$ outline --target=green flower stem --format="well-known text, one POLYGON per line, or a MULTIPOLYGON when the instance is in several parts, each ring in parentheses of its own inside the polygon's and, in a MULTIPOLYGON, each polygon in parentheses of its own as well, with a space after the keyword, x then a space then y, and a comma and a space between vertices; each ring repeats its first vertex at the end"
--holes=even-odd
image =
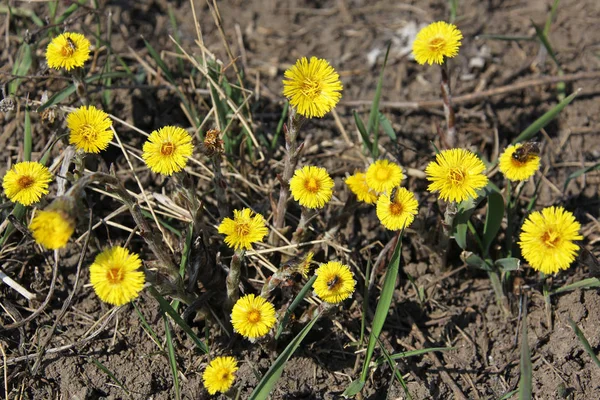
POLYGON ((446 267, 450 244, 450 236, 452 232, 455 217, 458 211, 458 206, 456 202, 452 201, 447 204, 444 214, 443 228, 440 240, 440 248, 443 253, 442 260, 442 268, 445 269, 446 267))
POLYGON ((241 249, 237 249, 234 254, 231 261, 229 271, 226 280, 227 302, 228 302, 227 307, 228 310, 232 308, 235 303, 239 298, 239 287, 241 271, 241 265, 245 254, 245 250, 241 249))
POLYGON ((451 88, 449 71, 447 62, 444 62, 441 66, 441 89, 444 113, 447 125, 446 137, 441 140, 443 147, 448 149, 456 147, 456 139, 455 116, 452 106, 451 88))

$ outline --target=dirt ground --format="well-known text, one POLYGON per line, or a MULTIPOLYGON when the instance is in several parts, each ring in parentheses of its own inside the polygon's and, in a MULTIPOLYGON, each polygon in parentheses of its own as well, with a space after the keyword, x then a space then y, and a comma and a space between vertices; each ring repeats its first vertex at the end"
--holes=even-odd
MULTIPOLYGON (((498 399, 518 387, 521 325, 526 322, 533 366, 533 394, 535 399, 600 399, 600 370, 581 346, 567 320, 572 319, 584 333, 596 353, 600 350, 600 296, 596 289, 571 291, 551 296, 551 309, 546 309, 540 277, 527 266, 518 273, 520 286, 507 286, 510 315, 499 308, 486 273, 465 267, 453 247, 446 269, 441 269, 433 238, 441 220, 435 197, 426 191, 427 182, 417 173, 410 174, 405 185, 419 194, 420 215, 404 237, 400 279, 381 339, 390 354, 428 347, 453 347, 447 351, 401 359, 396 366, 404 377, 413 399, 453 399, 498 399)), ((223 1, 218 4, 222 25, 232 53, 246 73, 247 85, 253 92, 254 131, 269 142, 274 136, 284 103, 281 93, 283 71, 303 55, 326 58, 339 72, 344 85, 343 98, 334 115, 308 122, 303 131, 307 143, 301 164, 324 165, 336 181, 335 203, 342 206, 350 195, 342 179, 367 164, 352 114, 355 109, 366 120, 388 41, 392 43, 384 77, 382 110, 391 122, 399 140, 382 139, 382 151, 408 169, 423 170, 431 158, 431 141, 437 141, 436 125, 443 125, 442 106, 406 104, 439 100, 439 69, 420 66, 410 59, 407 35, 422 24, 449 18, 447 1, 339 0, 223 1)), ((115 311, 99 301, 88 283, 86 268, 106 242, 124 242, 129 234, 110 225, 100 224, 90 245, 77 292, 41 357, 37 353, 73 287, 82 242, 74 242, 62 253, 55 292, 42 314, 19 329, 0 329, 4 371, 1 385, 10 399, 173 399, 173 377, 167 356, 143 328, 141 319, 131 305, 115 311), (99 363, 129 390, 130 396, 100 367, 99 363), (104 326, 93 339, 81 341, 99 326, 104 326)), ((532 122, 557 103, 557 86, 533 84, 524 89, 487 94, 470 102, 459 97, 559 74, 556 65, 536 40, 508 41, 477 38, 486 34, 536 36, 532 23, 543 26, 552 4, 550 0, 518 1, 464 1, 459 1, 456 23, 465 36, 459 56, 452 60, 453 95, 459 99, 456 105, 459 145, 469 147, 490 160, 532 122)), ((337 247, 321 248, 315 257, 321 261, 333 253, 357 266, 358 289, 353 298, 319 321, 286 366, 272 399, 338 399, 350 382, 358 377, 363 360, 350 343, 359 338, 364 273, 369 257, 372 262, 394 235, 380 226, 372 207, 361 206, 341 228, 334 239, 337 247)), ((176 64, 168 11, 172 7, 183 49, 197 55, 200 51, 189 1, 102 1, 97 14, 82 7, 66 21, 66 29, 92 35, 95 18, 112 19, 111 50, 135 67, 141 78, 139 85, 113 89, 110 113, 147 132, 168 124, 191 126, 174 93, 164 87, 165 77, 145 75, 139 59, 154 65, 141 37, 163 53, 170 66, 176 64)), ((565 179, 574 171, 598 162, 600 155, 600 74, 593 79, 567 81, 566 94, 582 89, 576 100, 537 136, 543 148, 537 208, 562 204, 582 223, 583 245, 598 257, 600 250, 600 174, 596 170, 574 180, 563 190, 565 179)), ((548 33, 564 75, 600 71, 600 1, 563 0, 548 33)), ((230 341, 215 322, 193 315, 187 320, 202 338, 207 323, 210 351, 236 356, 240 363, 237 381, 241 399, 247 398, 269 366, 302 325, 296 322, 276 345, 254 345, 238 337, 230 341)), ((44 299, 53 271, 32 241, 16 233, 0 254, 1 270, 44 299)), ((269 197, 279 193, 275 175, 282 170, 282 138, 276 151, 264 150, 265 160, 251 161, 240 151, 239 167, 265 184, 259 192, 229 180, 231 205, 242 206, 237 190, 256 200, 256 208, 270 214, 269 197)), ((209 399, 201 375, 209 357, 198 352, 182 330, 174 329, 182 399, 209 399)), ((0 176, 22 153, 23 111, 0 115, 0 176)), ((28 18, 2 14, 5 42, 0 53, 2 83, 6 81, 25 31, 37 29, 28 18)), ((385 363, 372 373, 362 394, 365 399, 405 399, 405 393, 385 363)), ((229 57, 207 3, 194 2, 205 47, 228 65, 229 57)), ((6 285, 0 285, 1 325, 26 317, 41 304, 27 302, 6 285)), ((65 86, 60 79, 24 80, 15 96, 23 108, 25 98, 40 99, 43 89, 52 92, 65 86)), ((159 339, 165 337, 164 325, 155 299, 144 292, 136 305, 159 339)), ((588 265, 579 263, 549 280, 555 289, 588 277, 588 265)), ((34 113, 34 155, 39 156, 52 129, 34 113)), ((89 200, 98 206, 94 223, 107 216, 119 204, 91 191, 89 200)), ((169 184, 147 171, 138 172, 147 191, 169 194, 169 184)), ((32 75, 45 74, 43 54, 48 41, 41 36, 36 43, 32 75)), ((140 148, 144 138, 122 124, 117 130, 129 145, 140 148)), ((127 168, 120 151, 108 150, 100 169, 113 162, 119 170, 127 168)), ((206 233, 211 255, 224 251, 215 229, 206 233)), ((245 270, 247 290, 260 290, 261 275, 245 270)), ((7 1, 13 5, 44 15, 45 4, 7 1)), ((522 193, 524 205, 534 195, 535 183, 530 180, 522 193)), ((369 316, 374 314, 378 290, 371 292, 369 316)), ((328 210, 318 222, 325 227, 333 212, 328 210)), ((197 103, 199 113, 206 113, 206 97, 197 103)), ((198 193, 209 189, 209 182, 198 181, 198 193)), ((177 77, 179 85, 190 84, 187 75, 177 77)), ((503 177, 498 173, 489 178, 500 184, 503 177)), ((207 209, 216 209, 207 193, 207 209)), ((143 247, 141 239, 134 239, 132 246, 143 247)), ((115 221, 130 226, 130 218, 115 221)), ((10 209, 2 207, 3 221, 10 209)), ((74 97, 63 104, 77 105, 74 97)))

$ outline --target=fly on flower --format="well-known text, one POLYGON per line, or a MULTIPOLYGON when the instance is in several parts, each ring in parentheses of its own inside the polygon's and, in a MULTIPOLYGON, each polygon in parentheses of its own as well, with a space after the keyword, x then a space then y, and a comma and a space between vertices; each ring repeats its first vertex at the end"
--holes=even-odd
POLYGON ((540 166, 540 150, 538 142, 527 142, 523 144, 512 145, 506 148, 506 149, 499 158, 499 168, 506 178, 512 181, 523 181, 528 179, 533 176, 540 166))
POLYGON ((48 46, 46 52, 46 58, 49 68, 58 69, 64 68, 68 71, 74 68, 82 67, 89 58, 91 44, 87 38, 79 33, 65 32, 52 40, 48 46))

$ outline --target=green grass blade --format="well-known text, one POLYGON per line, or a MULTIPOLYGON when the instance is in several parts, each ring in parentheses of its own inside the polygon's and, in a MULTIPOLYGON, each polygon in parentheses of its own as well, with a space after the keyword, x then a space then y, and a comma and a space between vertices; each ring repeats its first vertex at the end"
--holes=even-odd
POLYGON ((163 313, 163 318, 165 326, 165 330, 166 340, 168 352, 168 357, 173 377, 173 382, 175 394, 175 399, 178 400, 181 398, 180 391, 180 386, 178 374, 178 370, 175 350, 173 344, 173 340, 169 323, 167 316, 163 313))
POLYGON ((395 377, 402 387, 406 395, 408 400, 412 400, 412 397, 404 379, 402 376, 395 363, 379 339, 377 339, 378 343, 383 355, 383 357, 388 364, 391 369, 392 369, 394 377, 395 377))
POLYGON ((189 326, 180 316, 175 310, 158 292, 154 287, 150 286, 148 289, 151 294, 158 302, 162 310, 172 318, 190 338, 194 343, 198 349, 207 354, 209 353, 209 349, 197 336, 189 326))
POLYGON ((356 125, 364 144, 367 148, 373 157, 376 158, 373 154, 373 146, 370 140, 369 135, 360 117, 356 111, 353 111, 353 113, 356 125))
POLYGON ((30 114, 30 107, 26 106, 25 110, 24 125, 24 136, 23 153, 24 151, 23 157, 24 161, 31 161, 32 143, 32 128, 30 114))
POLYGON ((308 323, 288 345, 274 362, 262 378, 252 393, 249 399, 252 400, 266 400, 271 392, 274 388, 283 371, 285 365, 290 358, 317 321, 321 314, 320 312, 308 323))
POLYGON ((511 398, 513 396, 518 393, 519 390, 517 389, 512 391, 511 391, 505 394, 497 400, 507 400, 511 398))
POLYGON ((449 0, 449 8, 450 14, 449 19, 449 23, 454 24, 456 20, 457 16, 457 9, 458 7, 457 0, 449 0))
POLYGON ((306 295, 312 288, 313 284, 317 277, 316 275, 313 275, 307 283, 303 287, 288 308, 285 312, 277 329, 275 336, 275 340, 279 339, 280 336, 287 325, 290 317, 295 309, 299 305, 306 295))
POLYGON ((151 336, 153 340, 157 345, 159 347, 160 351, 164 351, 164 350, 158 337, 158 336, 148 323, 147 321, 139 309, 136 302, 132 300, 131 304, 132 303, 144 330, 151 336))
POLYGON ((74 2, 55 20, 55 24, 57 25, 61 24, 76 11, 79 9, 80 5, 83 5, 88 1, 84 0, 80 0, 76 2, 74 2))
POLYGON ((559 62, 556 57, 555 53, 551 45, 547 36, 541 28, 531 21, 532 24, 536 32, 537 37, 545 48, 548 53, 548 54, 560 70, 562 70, 561 66, 559 62))
POLYGON ((43 20, 39 18, 33 10, 15 7, 10 7, 4 4, 0 4, 0 14, 10 14, 12 16, 30 18, 34 24, 40 27, 44 27, 46 25, 43 20))
POLYGON ((387 117, 382 113, 380 111, 379 116, 379 123, 383 130, 391 139, 395 141, 397 140, 397 136, 393 128, 391 123, 387 117))
POLYGON ((600 361, 596 355, 589 342, 582 331, 580 329, 570 317, 568 321, 571 327, 574 331, 577 337, 584 349, 592 359, 596 365, 600 368, 600 361))
POLYGON ((89 357, 89 358, 96 367, 106 374, 110 379, 130 397, 131 397, 131 395, 129 391, 126 387, 114 374, 114 373, 94 357, 89 357))
POLYGON ((272 151, 273 150, 274 150, 276 146, 278 139, 280 135, 283 130, 283 127, 287 118, 289 107, 289 103, 290 102, 286 101, 283 108, 281 116, 276 129, 270 146, 272 151))
POLYGON ((488 196, 488 204, 482 242, 484 255, 487 255, 491 244, 495 238, 501 226, 504 215, 504 199, 498 192, 491 192, 488 196))
POLYGON ((596 164, 588 167, 577 170, 572 173, 566 178, 563 188, 563 192, 565 192, 570 181, 577 178, 578 177, 592 171, 600 170, 600 162, 596 164))
MULTIPOLYGON (((432 352, 447 351, 456 349, 453 347, 434 347, 432 348, 427 348, 397 353, 389 355, 390 359, 393 360, 416 356, 432 352)), ((377 358, 375 362, 376 366, 382 365, 386 358, 382 356, 377 358)))
MULTIPOLYGON (((32 64, 32 50, 30 45, 24 42, 20 47, 17 53, 16 59, 13 68, 12 73, 13 75, 24 76, 28 75, 30 69, 32 64)), ((8 86, 8 95, 15 95, 20 84, 22 79, 18 78, 11 81, 8 86)))
POLYGON ((547 36, 549 32, 552 21, 555 19, 557 12, 559 1, 560 0, 554 0, 552 7, 545 24, 543 31, 544 35, 547 36))
POLYGON ((476 39, 492 40, 507 41, 531 41, 535 40, 535 37, 527 36, 510 35, 494 34, 481 34, 476 36, 476 39))
POLYGON ((596 288, 600 287, 600 279, 593 277, 595 278, 589 278, 570 284, 564 286, 554 290, 548 294, 553 295, 581 288, 582 289, 596 288))
POLYGON ((379 117, 379 106, 381 98, 384 75, 384 71, 387 63, 389 53, 391 46, 391 42, 389 42, 387 48, 380 74, 376 90, 375 95, 371 108, 368 122, 367 127, 367 131, 369 134, 373 133, 372 153, 374 158, 377 158, 379 153, 378 145, 379 117))
POLYGON ((519 400, 532 400, 532 366, 530 350, 528 345, 527 324, 527 311, 526 298, 525 301, 522 323, 521 345, 520 366, 519 395, 519 400))
MULTIPOLYGON (((170 3, 168 6, 168 13, 170 22, 173 32, 173 37, 178 44, 181 44, 181 38, 178 26, 176 17, 174 13, 173 8, 170 3)), ((183 59, 180 57, 177 58, 178 71, 181 76, 184 72, 184 66, 183 59)), ((179 46, 175 46, 176 53, 183 56, 183 52, 179 46)))
POLYGON ((366 319, 368 311, 369 287, 368 280, 371 274, 371 268, 372 266, 370 258, 367 263, 367 268, 365 274, 365 278, 363 296, 362 306, 361 321, 361 328, 359 341, 358 346, 363 346, 365 329, 366 329, 366 319))
POLYGON ((514 144, 528 140, 532 137, 555 118, 568 104, 572 102, 574 98, 578 95, 581 89, 577 89, 576 91, 561 101, 554 107, 539 118, 535 121, 527 128, 516 138, 511 142, 514 144))

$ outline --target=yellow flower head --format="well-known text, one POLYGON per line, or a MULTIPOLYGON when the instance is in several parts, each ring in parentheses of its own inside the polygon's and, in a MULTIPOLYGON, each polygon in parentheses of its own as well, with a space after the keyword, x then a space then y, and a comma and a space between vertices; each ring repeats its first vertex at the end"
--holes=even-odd
POLYGON ((97 109, 93 106, 81 106, 80 108, 68 114, 66 120, 70 133, 69 142, 79 149, 89 153, 98 153, 102 150, 105 150, 113 137, 113 132, 110 128, 113 122, 104 111, 97 109))
POLYGON ((348 177, 345 181, 348 186, 352 192, 356 195, 358 200, 364 202, 368 204, 374 204, 377 200, 377 194, 368 186, 366 178, 366 174, 362 172, 356 172, 355 174, 348 177))
POLYGON ((512 181, 523 181, 529 179, 540 168, 540 158, 538 154, 532 153, 528 153, 522 149, 524 145, 520 144, 508 146, 499 159, 499 168, 506 178, 512 181))
POLYGON ((442 21, 435 22, 420 30, 415 39, 413 46, 413 52, 416 62, 422 65, 426 63, 431 64, 436 63, 440 65, 444 63, 444 58, 451 58, 457 55, 463 36, 456 26, 442 21))
POLYGON ((234 330, 243 336, 249 338, 257 338, 266 335, 274 325, 276 321, 275 314, 275 310, 274 305, 261 297, 257 297, 253 294, 249 294, 239 299, 233 307, 231 315, 231 320, 234 330))
POLYGON ((206 368, 203 374, 204 385, 209 394, 213 395, 219 392, 223 393, 228 391, 231 387, 235 379, 235 373, 238 369, 237 362, 234 357, 215 357, 206 368))
POLYGON ((225 218, 218 228, 218 232, 225 235, 225 242, 230 248, 239 249, 246 249, 248 250, 252 248, 252 243, 259 242, 267 235, 268 231, 264 217, 258 213, 252 217, 252 210, 248 208, 240 210, 234 210, 234 219, 225 218))
POLYGON ((313 209, 324 207, 326 203, 330 201, 333 193, 334 182, 325 169, 320 167, 312 166, 307 166, 296 170, 289 183, 291 192, 293 196, 294 200, 298 201, 302 206, 313 209))
POLYGON ((287 80, 283 80, 283 95, 289 99, 291 105, 296 108, 299 114, 310 118, 315 117, 322 117, 328 112, 335 107, 341 97, 342 84, 339 79, 339 76, 326 60, 312 57, 309 62, 305 56, 297 61, 295 65, 285 71, 284 75, 287 80))
POLYGON ((314 256, 314 252, 308 252, 308 253, 304 259, 299 263, 297 267, 297 271, 305 278, 307 278, 310 271, 312 260, 314 256))
POLYGON ((386 194, 382 194, 377 201, 376 212, 379 219, 384 226, 390 230, 400 230, 411 225, 415 216, 418 212, 418 203, 413 193, 404 188, 400 187, 396 192, 390 195, 386 194))
POLYGON ((50 68, 59 69, 64 68, 68 71, 76 67, 82 67, 89 58, 91 43, 82 34, 78 33, 66 32, 53 39, 49 44, 46 51, 46 60, 50 68))
POLYGON ((469 198, 475 198, 476 194, 475 190, 482 188, 487 185, 488 179, 483 173, 485 169, 485 165, 476 155, 469 151, 464 149, 450 149, 443 151, 436 155, 436 160, 429 163, 425 170, 428 180, 432 182, 427 189, 432 192, 439 191, 439 197, 446 201, 451 201, 460 202, 469 198))
POLYGON ((353 275, 348 266, 336 261, 331 261, 322 265, 314 272, 317 277, 313 285, 313 288, 318 297, 324 301, 332 304, 336 304, 348 298, 354 292, 356 283, 354 279, 353 275))
POLYGON ((65 247, 75 230, 76 221, 71 211, 64 207, 56 207, 55 205, 62 202, 59 197, 45 210, 41 211, 37 211, 29 226, 29 228, 35 241, 46 248, 53 250, 59 249, 65 247))
POLYGON ((143 287, 145 282, 145 277, 144 272, 139 270, 142 264, 138 255, 130 252, 126 249, 119 246, 116 246, 105 250, 96 257, 94 262, 90 267, 90 281, 96 293, 101 300, 107 303, 117 306, 123 305, 136 298, 143 287))
POLYGON ((579 246, 572 241, 584 239, 579 233, 580 225, 575 219, 572 213, 560 207, 548 207, 539 212, 532 212, 523 224, 519 243, 523 257, 536 270, 548 274, 553 274, 563 269, 567 269, 574 260, 579 246))
POLYGON ((52 176, 48 168, 38 162, 31 162, 27 161, 15 164, 5 175, 3 179, 3 188, 6 195, 10 201, 19 203, 26 206, 39 201, 42 196, 48 193, 48 183, 52 180, 52 176))
POLYGON ((404 177, 402 168, 398 165, 386 159, 378 160, 369 166, 366 173, 366 181, 368 186, 377 193, 381 193, 388 192, 395 187, 399 186, 404 177))
POLYGON ((147 165, 153 172, 169 176, 184 169, 188 159, 192 154, 193 150, 192 139, 188 132, 180 127, 170 126, 166 126, 152 132, 143 147, 143 152, 142 157, 147 165))

